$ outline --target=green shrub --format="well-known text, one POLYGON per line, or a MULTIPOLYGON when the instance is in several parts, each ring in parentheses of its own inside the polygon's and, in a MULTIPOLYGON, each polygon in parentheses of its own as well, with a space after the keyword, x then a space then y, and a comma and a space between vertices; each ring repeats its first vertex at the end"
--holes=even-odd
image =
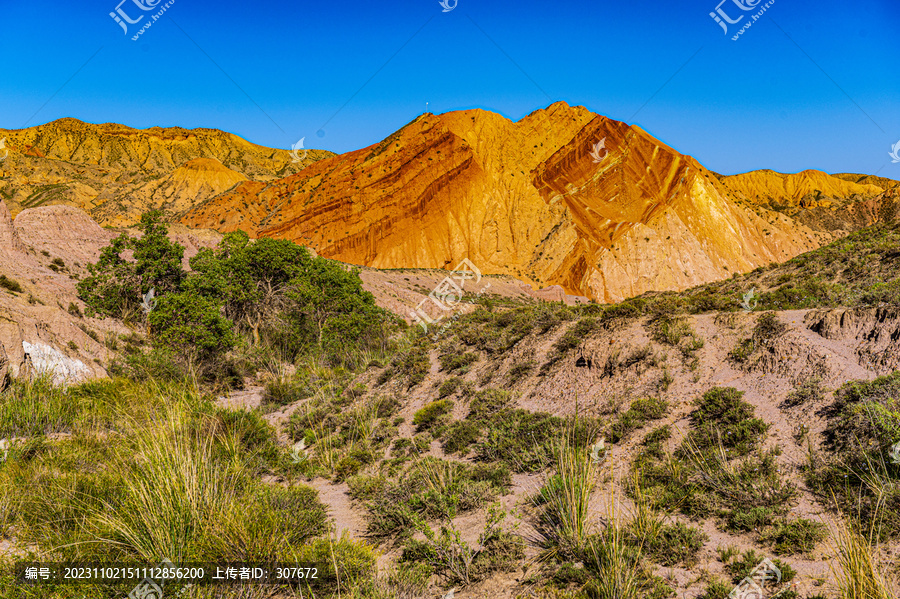
POLYGON ((374 401, 376 412, 376 416, 379 418, 388 418, 394 415, 402 405, 399 399, 393 396, 389 397, 381 396, 377 396, 374 401))
POLYGON ((205 362, 214 358, 229 350, 235 342, 231 327, 231 322, 220 315, 220 305, 203 297, 186 293, 170 293, 160 298, 148 318, 151 335, 155 343, 172 349, 191 360, 205 362))
POLYGON ((321 579, 320 584, 325 584, 327 589, 335 589, 339 580, 341 588, 352 587, 374 575, 376 566, 376 555, 374 549, 364 542, 350 539, 346 532, 339 540, 331 537, 316 539, 302 547, 297 553, 294 563, 311 563, 318 564, 320 568, 318 575, 321 579))
POLYGON ((462 382, 462 380, 458 377, 451 377, 443 381, 438 390, 438 397, 442 399, 455 393, 459 388, 462 382))
POLYGON ((349 477, 356 475, 364 465, 356 456, 345 456, 339 460, 335 467, 334 473, 336 482, 345 480, 349 477))
POLYGON ((470 366, 478 360, 478 354, 470 352, 463 353, 452 353, 441 355, 439 359, 441 370, 450 373, 458 371, 462 373, 467 372, 470 366))
POLYGON ((508 490, 511 483, 509 470, 497 465, 484 465, 476 466, 429 457, 425 457, 405 469, 395 479, 387 481, 365 504, 369 516, 368 531, 375 536, 385 536, 397 534, 410 535, 419 517, 445 519, 480 508, 508 490))
POLYGON ((775 552, 780 555, 789 555, 797 553, 810 553, 816 545, 825 539, 827 535, 825 524, 801 518, 795 520, 775 521, 774 528, 763 533, 760 537, 761 543, 773 543, 775 552))
POLYGON ((441 574, 451 583, 467 585, 481 580, 496 571, 507 572, 513 571, 525 557, 524 549, 525 545, 522 539, 501 529, 500 524, 506 514, 495 505, 489 511, 486 525, 478 540, 481 548, 476 550, 463 540, 461 535, 451 522, 443 525, 437 533, 421 519, 416 521, 416 529, 423 534, 424 539, 410 539, 406 544, 401 558, 401 562, 414 563, 419 562, 428 564, 433 572, 441 574))
POLYGON ((782 407, 789 408, 811 403, 822 401, 825 396, 825 391, 822 386, 821 378, 814 377, 804 381, 801 385, 789 393, 782 404, 782 407))
POLYGON ((145 293, 153 288, 157 297, 179 290, 185 274, 182 268, 183 246, 169 240, 167 224, 162 221, 163 213, 157 210, 142 215, 138 228, 143 233, 140 238, 131 238, 126 232, 110 241, 110 245, 104 248, 97 263, 87 265, 90 275, 77 283, 78 295, 91 310, 102 315, 124 318, 138 313, 145 293), (128 250, 132 251, 133 259, 127 259, 123 256, 128 250))
POLYGON ((645 426, 648 422, 659 419, 665 416, 669 406, 665 400, 649 397, 633 401, 628 410, 619 416, 611 428, 609 440, 614 443, 618 442, 631 432, 645 426))
POLYGON ((703 532, 696 528, 678 522, 672 525, 664 525, 656 536, 649 540, 644 547, 645 554, 652 560, 664 566, 674 566, 680 564, 691 566, 697 562, 697 555, 708 538, 703 532))
POLYGON ((0 287, 12 292, 17 293, 23 292, 23 289, 20 284, 16 281, 4 275, 0 275, 0 287))
POLYGON ((767 312, 758 317, 753 333, 753 339, 758 342, 765 343, 769 343, 781 335, 787 330, 787 326, 779 320, 774 312, 767 312))
POLYGON ((651 321, 651 328, 654 340, 673 346, 677 346, 684 336, 694 336, 694 332, 686 318, 663 315, 651 321))
POLYGON ((718 579, 713 579, 708 584, 703 594, 699 595, 696 599, 728 599, 730 594, 734 587, 734 584, 718 579))
POLYGON ((266 383, 262 401, 263 405, 285 406, 310 397, 315 391, 307 381, 303 380, 293 380, 286 378, 278 378, 266 383))
POLYGON ((401 375, 406 379, 409 388, 421 383, 429 372, 431 362, 426 348, 420 345, 413 347, 408 351, 395 357, 389 370, 392 377, 394 373, 401 375))
POLYGON ((474 443, 477 442, 481 434, 480 426, 477 423, 467 420, 453 422, 447 429, 444 435, 443 447, 445 452, 466 454, 474 443))
POLYGON ((415 413, 413 419, 413 424, 416 425, 419 431, 428 430, 435 426, 441 419, 452 411, 454 403, 449 399, 444 399, 429 403, 415 413))
POLYGON ((373 499, 383 492, 389 481, 383 476, 371 476, 359 475, 350 477, 346 480, 349 490, 349 495, 354 499, 363 501, 373 499))
POLYGON ((573 328, 567 331, 553 344, 552 348, 558 355, 562 355, 576 348, 580 345, 582 338, 575 332, 575 326, 573 328))
POLYGON ((489 418, 504 409, 510 406, 513 400, 513 396, 510 392, 490 387, 477 392, 470 403, 470 410, 468 418, 476 420, 481 420, 489 418))
POLYGON ((754 417, 755 410, 752 405, 742 400, 743 392, 730 388, 715 387, 706 392, 702 397, 695 401, 696 408, 691 414, 691 421, 693 428, 688 438, 691 444, 702 451, 716 447, 720 442, 726 448, 733 449, 739 455, 745 454, 758 445, 768 430, 768 425, 760 419, 754 417))
POLYGON ((756 349, 756 345, 753 339, 748 338, 740 341, 728 354, 728 359, 739 364, 745 363, 752 355, 756 349))
POLYGON ((508 377, 510 384, 515 384, 530 373, 534 369, 535 363, 529 360, 529 361, 520 362, 512 365, 508 373, 508 377))
POLYGON ((548 467, 552 459, 551 441, 556 438, 564 425, 564 420, 543 412, 534 413, 519 409, 505 409, 494 414, 485 421, 485 433, 483 439, 475 447, 479 459, 489 461, 501 461, 517 472, 538 472, 548 467))
POLYGON ((775 518, 775 510, 769 507, 753 507, 746 510, 740 509, 735 510, 730 513, 727 518, 727 529, 737 531, 758 531, 772 524, 775 518))
MULTIPOLYGON (((732 577, 732 581, 735 585, 751 574, 751 573, 763 560, 766 557, 751 549, 741 554, 740 558, 725 565, 725 569, 732 577)), ((773 559, 772 562, 781 570, 782 576, 781 582, 785 583, 789 582, 795 578, 797 573, 790 565, 778 559, 773 559)))

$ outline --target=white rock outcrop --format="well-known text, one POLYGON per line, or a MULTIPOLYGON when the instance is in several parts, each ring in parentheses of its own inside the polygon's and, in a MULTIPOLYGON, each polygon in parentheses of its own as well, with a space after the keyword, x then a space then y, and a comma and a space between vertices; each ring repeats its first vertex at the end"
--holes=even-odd
POLYGON ((22 343, 27 362, 33 375, 49 375, 53 377, 53 382, 58 385, 78 382, 92 376, 92 370, 85 364, 79 360, 71 358, 51 346, 40 343, 30 343, 24 340, 22 343))

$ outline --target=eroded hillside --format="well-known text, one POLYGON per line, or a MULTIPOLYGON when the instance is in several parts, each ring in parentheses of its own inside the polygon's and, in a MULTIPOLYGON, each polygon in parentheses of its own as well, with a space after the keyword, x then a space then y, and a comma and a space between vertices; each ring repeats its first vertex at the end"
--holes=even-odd
POLYGON ((315 248, 321 255, 350 263, 381 268, 450 268, 468 257, 485 273, 511 275, 540 287, 559 284, 568 293, 603 301, 616 301, 651 290, 678 290, 786 259, 819 246, 851 230, 889 218, 897 201, 897 192, 875 182, 857 183, 813 171, 788 176, 766 171, 722 178, 638 128, 559 102, 515 122, 481 109, 421 116, 380 143, 322 161, 291 176, 264 184, 246 182, 193 208, 181 219, 186 225, 289 239, 315 248))
POLYGON ((196 204, 225 191, 242 181, 268 181, 291 174, 333 153, 317 150, 299 150, 296 162, 290 151, 259 146, 227 132, 203 128, 192 129, 155 127, 141 130, 113 123, 91 125, 69 117, 45 124, 24 129, 0 129, 0 139, 4 139, 8 155, 0 164, 0 193, 14 215, 23 209, 49 205, 67 205, 83 209, 102 225, 129 226, 137 222, 141 213, 151 209, 161 209, 174 218, 196 204))

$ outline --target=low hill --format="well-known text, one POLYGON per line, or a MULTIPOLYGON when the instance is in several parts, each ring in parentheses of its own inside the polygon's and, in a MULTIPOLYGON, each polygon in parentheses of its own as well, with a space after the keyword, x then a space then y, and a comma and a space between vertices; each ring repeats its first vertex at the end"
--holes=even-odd
POLYGON ((0 129, 0 139, 4 139, 9 156, 0 163, 0 194, 14 215, 24 209, 47 205, 69 205, 86 211, 103 225, 125 226, 134 224, 141 212, 162 207, 172 219, 193 206, 230 188, 241 181, 268 181, 291 174, 334 153, 317 150, 300 151, 296 162, 290 151, 259 146, 228 132, 205 128, 156 127, 137 129, 114 123, 90 124, 71 118, 64 118, 46 124, 22 129, 0 129))

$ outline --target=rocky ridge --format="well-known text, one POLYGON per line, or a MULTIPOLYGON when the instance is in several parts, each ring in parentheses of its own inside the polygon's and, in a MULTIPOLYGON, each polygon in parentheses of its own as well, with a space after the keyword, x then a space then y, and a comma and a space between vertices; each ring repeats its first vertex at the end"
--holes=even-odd
POLYGON ((789 176, 764 170, 728 178, 719 176, 638 128, 559 102, 514 122, 485 110, 467 110, 438 115, 424 114, 378 144, 318 162, 293 175, 270 182, 245 182, 188 210, 181 220, 185 225, 290 239, 312 247, 325 257, 377 268, 449 268, 468 257, 485 273, 513 276, 540 288, 557 284, 567 293, 613 302, 651 290, 678 290, 790 258, 885 217, 898 203, 897 193, 876 179, 858 182, 811 171, 789 176))

